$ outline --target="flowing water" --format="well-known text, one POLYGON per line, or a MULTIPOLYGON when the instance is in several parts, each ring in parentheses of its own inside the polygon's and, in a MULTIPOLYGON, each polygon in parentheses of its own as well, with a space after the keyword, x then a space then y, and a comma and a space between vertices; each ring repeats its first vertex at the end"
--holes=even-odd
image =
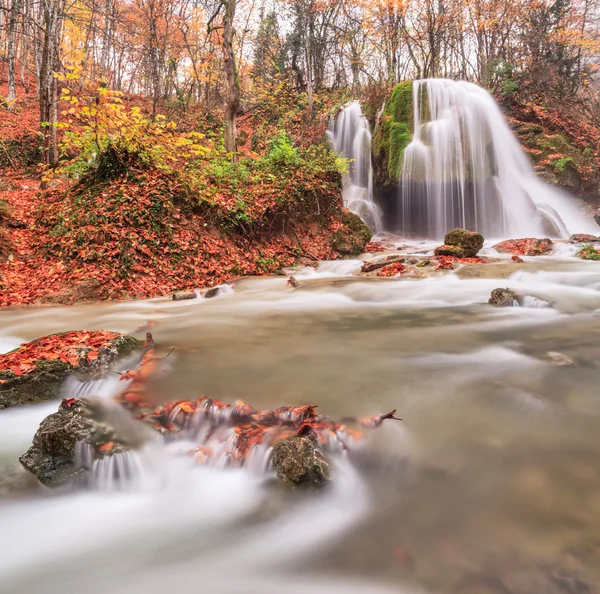
POLYGON ((566 237, 590 226, 565 195, 538 179, 532 166, 506 122, 498 105, 487 91, 473 83, 441 79, 427 79, 413 82, 414 138, 405 150, 400 187, 399 227, 404 235, 442 237, 450 228, 461 227, 479 231, 485 235, 566 237))
MULTIPOLYGON (((95 481, 85 489, 65 492, 0 490, 0 593, 61 593, 199 592, 221 593, 380 592, 582 594, 600 591, 600 401, 597 388, 600 377, 600 264, 573 258, 574 246, 560 243, 552 256, 525 259, 519 266, 503 255, 498 263, 467 266, 440 277, 387 279, 353 277, 362 261, 326 262, 294 273, 301 286, 293 290, 282 277, 243 279, 213 299, 174 302, 168 299, 0 310, 0 341, 4 350, 44 334, 80 328, 116 330, 143 335, 148 325, 165 352, 174 346, 162 384, 165 398, 196 398, 200 393, 229 402, 242 398, 260 409, 314 402, 331 417, 375 415, 396 408, 404 420, 375 430, 352 462, 337 460, 333 487, 322 492, 282 492, 253 467, 236 470, 199 466, 153 439, 120 463, 128 481, 115 481, 105 467, 96 468, 95 481), (491 289, 505 286, 532 296, 522 307, 496 308, 486 305, 491 289)), ((17 457, 26 450, 41 419, 58 407, 52 403, 0 411, 0 473, 18 473, 17 457)), ((432 242, 400 242, 400 254, 431 254, 432 242)), ((117 390, 116 379, 94 386, 95 396, 106 398, 117 390)))
POLYGON ((374 232, 382 231, 381 213, 379 208, 374 201, 373 192, 373 182, 371 156, 371 133, 368 121, 363 116, 359 101, 353 101, 341 109, 336 118, 332 116, 328 131, 328 136, 334 150, 349 159, 348 173, 343 177, 343 199, 346 207, 364 220, 374 232))

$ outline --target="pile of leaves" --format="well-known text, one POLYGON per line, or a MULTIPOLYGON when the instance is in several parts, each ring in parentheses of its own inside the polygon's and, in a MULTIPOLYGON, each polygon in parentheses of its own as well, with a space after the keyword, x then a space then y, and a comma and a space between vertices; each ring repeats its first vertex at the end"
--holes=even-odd
POLYGON ((440 256, 437 258, 438 264, 435 270, 437 271, 452 270, 455 268, 455 264, 456 258, 440 256))
POLYGON ((525 238, 520 239, 506 240, 495 245, 493 247, 498 253, 508 253, 520 256, 533 256, 546 255, 552 252, 553 246, 553 242, 549 239, 525 238))
POLYGON ((387 419, 402 420, 395 417, 396 409, 384 415, 366 418, 346 418, 336 421, 318 414, 315 405, 285 406, 269 411, 258 410, 243 401, 237 401, 232 405, 213 399, 201 397, 193 401, 173 401, 149 411, 151 400, 147 393, 149 383, 159 370, 162 358, 157 356, 152 335, 148 332, 145 352, 137 369, 125 372, 121 379, 132 380, 130 385, 114 398, 141 419, 152 424, 159 432, 183 439, 194 439, 199 445, 188 452, 200 463, 217 460, 228 465, 242 465, 259 446, 270 447, 279 440, 297 435, 314 435, 325 449, 341 451, 347 450, 349 445, 361 439, 362 431, 347 426, 352 424, 367 428, 378 428, 387 419))
POLYGON ((364 249, 365 253, 377 253, 386 251, 387 248, 380 242, 368 242, 365 247, 364 249))
POLYGON ((103 331, 72 331, 61 334, 51 335, 23 344, 18 348, 6 354, 0 354, 0 371, 10 371, 17 376, 21 376, 34 370, 40 362, 51 361, 60 361, 77 368, 83 363, 88 363, 97 360, 101 350, 109 346, 111 342, 120 335, 119 333, 103 331))
POLYGON ((476 256, 474 257, 467 257, 445 256, 439 256, 438 261, 443 260, 447 262, 452 262, 460 264, 483 264, 488 263, 491 261, 488 259, 476 256))
POLYGON ((390 264, 383 267, 378 271, 377 275, 381 277, 391 277, 398 276, 406 272, 406 266, 401 262, 395 262, 397 263, 390 264))

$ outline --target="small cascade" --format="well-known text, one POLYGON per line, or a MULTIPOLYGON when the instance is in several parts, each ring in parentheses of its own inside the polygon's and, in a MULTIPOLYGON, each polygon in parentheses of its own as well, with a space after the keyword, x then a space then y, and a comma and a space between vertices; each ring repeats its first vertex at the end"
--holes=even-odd
POLYGON ((398 226, 404 235, 439 238, 454 227, 465 227, 493 237, 544 236, 565 237, 590 226, 566 197, 540 180, 505 120, 499 106, 487 91, 473 83, 440 79, 428 79, 413 82, 413 138, 404 153, 400 187, 398 226))
POLYGON ((364 116, 358 101, 353 101, 344 107, 336 118, 331 118, 328 132, 328 136, 334 150, 350 160, 349 170, 343 181, 343 198, 345 206, 360 217, 376 233, 381 231, 381 217, 379 209, 373 200, 372 166, 371 161, 371 133, 368 122, 364 116))

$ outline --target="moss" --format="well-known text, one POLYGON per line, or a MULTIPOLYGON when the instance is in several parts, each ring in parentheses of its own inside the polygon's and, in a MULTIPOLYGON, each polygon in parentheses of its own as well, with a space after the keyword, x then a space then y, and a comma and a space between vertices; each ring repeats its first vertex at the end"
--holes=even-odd
POLYGON ((363 252, 367 243, 371 240, 372 232, 359 217, 350 211, 344 210, 339 218, 344 225, 334 233, 332 239, 332 248, 339 253, 345 255, 357 255, 363 252))
MULTIPOLYGON (((411 141, 414 130, 414 109, 413 86, 412 80, 396 84, 385 106, 384 111, 376 127, 372 140, 372 149, 375 179, 376 184, 380 187, 394 185, 401 176, 404 156, 404 151, 411 141)), ((423 112, 420 117, 427 120, 428 114, 426 88, 423 84, 420 88, 420 102, 423 112)))
POLYGON ((573 159, 570 157, 565 157, 555 160, 554 162, 554 166, 559 173, 564 173, 565 170, 568 165, 568 164, 573 163, 573 159))

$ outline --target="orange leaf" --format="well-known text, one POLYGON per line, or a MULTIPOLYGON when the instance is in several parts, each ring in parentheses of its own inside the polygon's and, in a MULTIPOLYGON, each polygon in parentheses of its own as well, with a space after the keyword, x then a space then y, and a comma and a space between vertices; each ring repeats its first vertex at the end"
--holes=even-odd
POLYGON ((108 442, 98 447, 98 451, 106 452, 111 450, 113 448, 114 444, 113 440, 108 442))
POLYGON ((178 405, 181 410, 188 413, 192 413, 195 412, 195 408, 191 402, 183 402, 185 403, 181 403, 178 405))

